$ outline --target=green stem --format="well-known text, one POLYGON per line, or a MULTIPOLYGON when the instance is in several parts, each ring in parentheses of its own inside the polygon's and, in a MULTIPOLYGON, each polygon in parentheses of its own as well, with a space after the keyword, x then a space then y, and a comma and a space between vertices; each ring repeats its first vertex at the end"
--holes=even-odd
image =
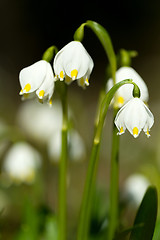
POLYGON ((100 141, 103 125, 103 121, 101 121, 98 125, 94 139, 90 157, 88 169, 84 191, 81 208, 80 216, 80 220, 78 228, 78 235, 77 240, 86 240, 87 238, 89 226, 90 212, 91 202, 91 198, 93 191, 95 181, 96 177, 98 163, 98 159, 100 146, 100 141))
POLYGON ((62 133, 61 132, 62 136, 61 157, 60 160, 59 179, 59 223, 58 240, 65 240, 66 238, 66 198, 67 172, 67 142, 68 122, 68 112, 67 93, 67 86, 64 84, 63 92, 61 98, 62 96, 62 108, 63 114, 62 133))
MULTIPOLYGON (((117 134, 117 129, 115 125, 113 125, 112 147, 111 160, 111 166, 110 185, 110 196, 109 217, 109 221, 108 236, 107 240, 112 240, 114 236, 116 229, 118 225, 118 213, 119 195, 118 196, 119 188, 119 137, 117 134)), ((114 117, 116 116, 117 112, 118 111, 114 109, 114 117)))
MULTIPOLYGON (((99 112, 98 123, 96 128, 95 131, 92 148, 91 155, 89 162, 84 190, 81 207, 79 223, 78 227, 78 231, 77 240, 86 240, 87 238, 89 226, 90 214, 90 210, 92 199, 92 194, 94 186, 96 176, 99 157, 99 153, 101 137, 105 118, 106 116, 109 105, 115 93, 119 88, 120 87, 125 84, 135 84, 130 80, 125 80, 120 82, 113 86, 113 87, 105 96, 98 112, 99 112)), ((116 152, 115 150, 114 154, 114 156, 116 152)))

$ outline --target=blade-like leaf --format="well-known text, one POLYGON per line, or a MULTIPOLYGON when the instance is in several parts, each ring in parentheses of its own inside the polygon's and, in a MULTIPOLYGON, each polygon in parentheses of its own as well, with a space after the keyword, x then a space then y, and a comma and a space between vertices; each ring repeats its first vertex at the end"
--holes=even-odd
POLYGON ((160 238, 160 219, 159 219, 156 224, 155 231, 153 236, 153 240, 159 240, 160 238))
POLYGON ((153 236, 156 221, 157 213, 157 191, 155 187, 149 187, 146 192, 139 208, 135 219, 134 226, 140 226, 138 229, 138 227, 133 229, 130 236, 130 240, 151 240, 153 236))

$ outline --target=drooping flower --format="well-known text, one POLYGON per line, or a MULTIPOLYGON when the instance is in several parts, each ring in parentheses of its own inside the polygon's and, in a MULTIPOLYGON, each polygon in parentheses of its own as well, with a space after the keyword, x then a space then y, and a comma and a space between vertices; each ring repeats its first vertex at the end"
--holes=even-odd
POLYGON ((36 170, 40 167, 41 163, 41 157, 37 150, 36 150, 30 145, 24 142, 18 142, 12 146, 8 151, 4 158, 3 164, 2 168, 4 173, 8 175, 13 182, 20 183, 31 183, 35 180, 36 170))
POLYGON ((36 92, 36 94, 41 102, 47 100, 51 106, 52 102, 52 97, 54 89, 54 83, 55 79, 53 73, 50 63, 49 63, 44 60, 41 60, 27 67, 22 69, 20 72, 19 77, 21 88, 20 95, 23 95, 23 99, 34 97, 36 92))
POLYGON ((93 68, 94 64, 92 59, 86 50, 83 46, 81 42, 77 41, 72 41, 62 48, 56 55, 54 59, 54 69, 56 77, 62 81, 65 79, 65 82, 68 83, 68 84, 77 79, 80 86, 84 87, 89 84, 89 78, 93 68))
POLYGON ((139 98, 133 98, 120 109, 117 114, 115 120, 115 124, 117 127, 119 131, 119 135, 123 134, 125 132, 126 128, 135 138, 138 137, 142 129, 148 137, 150 136, 149 132, 154 122, 154 118, 153 115, 144 102, 139 98))
MULTIPOLYGON (((147 103, 149 98, 149 95, 147 87, 145 83, 138 73, 132 68, 130 67, 122 67, 118 69, 116 73, 116 83, 117 83, 125 79, 132 79, 138 86, 140 90, 141 94, 141 96, 140 97, 143 102, 147 103)), ((121 107, 127 102, 134 97, 133 96, 132 91, 133 93, 133 85, 131 84, 126 84, 119 88, 115 95, 115 96, 112 102, 115 106, 116 107, 120 108, 121 107)), ((107 83, 106 89, 107 93, 113 86, 113 80, 111 79, 109 79, 107 83)))

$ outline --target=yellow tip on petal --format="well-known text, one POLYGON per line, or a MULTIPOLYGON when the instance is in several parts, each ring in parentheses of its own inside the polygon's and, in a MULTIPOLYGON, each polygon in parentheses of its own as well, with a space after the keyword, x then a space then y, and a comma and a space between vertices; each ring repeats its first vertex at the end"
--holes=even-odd
POLYGON ((88 87, 89 86, 89 82, 88 78, 86 78, 85 83, 88 87))
POLYGON ((26 84, 24 90, 23 88, 23 92, 29 92, 31 90, 31 86, 28 82, 28 84, 26 84))
POLYGON ((44 97, 45 91, 43 90, 42 89, 39 93, 39 98, 43 99, 42 98, 44 97))
POLYGON ((72 80, 75 80, 78 74, 78 71, 75 69, 71 71, 71 76, 72 80))
POLYGON ((133 129, 133 135, 134 137, 138 136, 138 129, 139 128, 135 127, 133 129))
POLYGON ((52 99, 49 100, 49 105, 52 106, 52 99))
POLYGON ((21 89, 19 93, 21 96, 23 94, 23 90, 21 89))
POLYGON ((61 81, 62 79, 63 81, 64 75, 63 71, 62 70, 59 75, 61 81))
POLYGON ((124 104, 124 98, 121 96, 119 96, 117 100, 118 102, 118 104, 124 104))
POLYGON ((150 135, 149 130, 148 128, 146 134, 148 138, 150 135))
POLYGON ((120 130, 119 134, 120 132, 120 134, 124 133, 123 127, 121 127, 120 130))

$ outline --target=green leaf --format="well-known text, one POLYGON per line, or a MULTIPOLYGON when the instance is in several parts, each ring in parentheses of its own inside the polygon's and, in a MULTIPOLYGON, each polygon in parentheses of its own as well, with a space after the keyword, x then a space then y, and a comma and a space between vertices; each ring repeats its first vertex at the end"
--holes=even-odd
POLYGON ((157 191, 155 187, 149 187, 146 192, 139 208, 135 219, 134 226, 137 226, 137 228, 134 228, 131 233, 130 238, 130 240, 151 240, 153 236, 156 221, 157 213, 157 191), (139 228, 138 226, 139 224, 139 228))
POLYGON ((74 40, 81 41, 83 40, 84 34, 84 28, 85 26, 91 29, 100 41, 104 49, 109 61, 111 67, 112 77, 115 82, 116 63, 116 58, 115 54, 111 40, 111 39, 108 33, 104 27, 98 23, 90 20, 89 20, 82 24, 81 25, 76 31, 74 35, 74 40))
POLYGON ((159 219, 156 224, 155 231, 154 230, 153 240, 159 240, 160 238, 160 219, 159 219))

